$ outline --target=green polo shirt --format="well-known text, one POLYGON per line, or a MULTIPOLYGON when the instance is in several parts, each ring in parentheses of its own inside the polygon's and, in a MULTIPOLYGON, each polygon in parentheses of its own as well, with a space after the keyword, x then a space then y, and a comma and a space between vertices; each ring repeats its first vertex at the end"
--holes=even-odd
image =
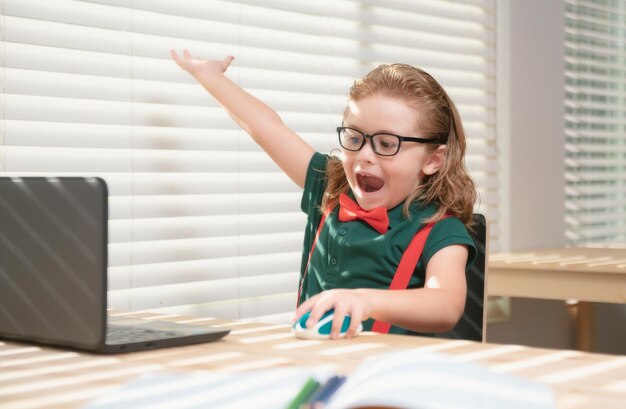
MULTIPOLYGON (((435 205, 423 206, 416 204, 411 208, 411 219, 403 217, 403 203, 388 211, 389 229, 385 234, 380 234, 366 223, 362 221, 340 222, 337 217, 338 206, 330 213, 321 232, 309 265, 308 272, 303 284, 300 302, 322 291, 337 288, 365 288, 388 289, 405 250, 417 232, 424 224, 420 222, 431 216, 436 210, 435 205)), ((301 205, 302 210, 308 215, 305 233, 301 269, 302 276, 321 218, 320 205, 326 185, 326 166, 329 156, 318 153, 314 153, 308 168, 301 205)), ((426 266, 431 257, 442 248, 455 244, 467 245, 469 250, 468 265, 473 261, 476 252, 474 243, 464 225, 460 220, 450 217, 435 224, 429 235, 422 254, 408 285, 409 288, 420 288, 424 286, 426 266)), ((392 326, 390 333, 414 333, 405 329, 392 326)), ((364 323, 364 330, 370 330, 374 320, 368 320, 364 323)), ((349 196, 354 197, 350 190, 349 196)))

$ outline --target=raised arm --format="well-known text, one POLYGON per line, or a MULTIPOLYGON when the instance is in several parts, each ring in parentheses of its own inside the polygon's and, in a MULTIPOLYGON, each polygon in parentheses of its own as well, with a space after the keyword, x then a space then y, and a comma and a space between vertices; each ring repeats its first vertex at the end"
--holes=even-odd
POLYGON ((229 56, 220 61, 194 59, 188 50, 184 50, 182 58, 172 49, 170 53, 173 59, 180 67, 188 72, 210 93, 235 121, 241 127, 252 137, 273 160, 298 186, 303 187, 309 162, 314 152, 313 148, 285 125, 277 113, 265 104, 248 93, 224 75, 234 58, 229 56))

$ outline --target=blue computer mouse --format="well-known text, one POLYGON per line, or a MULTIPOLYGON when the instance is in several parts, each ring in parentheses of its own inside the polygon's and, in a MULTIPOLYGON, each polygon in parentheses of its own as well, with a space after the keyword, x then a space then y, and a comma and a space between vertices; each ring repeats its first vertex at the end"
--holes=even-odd
MULTIPOLYGON (((297 322, 293 324, 292 329, 296 337, 306 339, 329 339, 334 315, 334 310, 327 311, 313 327, 309 328, 306 327, 306 322, 310 316, 310 312, 305 313, 297 322)), ((340 332, 340 337, 345 337, 347 331, 350 325, 351 319, 349 316, 345 316, 340 332)), ((362 331, 362 324, 360 324, 355 334, 356 335, 362 331)))

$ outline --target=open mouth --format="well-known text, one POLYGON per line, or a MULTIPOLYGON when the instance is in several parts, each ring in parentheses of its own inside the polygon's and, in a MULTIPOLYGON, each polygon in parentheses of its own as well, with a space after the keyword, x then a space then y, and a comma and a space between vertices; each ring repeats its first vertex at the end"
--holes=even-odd
POLYGON ((363 191, 368 193, 375 192, 381 189, 384 185, 384 180, 380 178, 374 176, 363 174, 357 174, 356 177, 359 188, 363 191))

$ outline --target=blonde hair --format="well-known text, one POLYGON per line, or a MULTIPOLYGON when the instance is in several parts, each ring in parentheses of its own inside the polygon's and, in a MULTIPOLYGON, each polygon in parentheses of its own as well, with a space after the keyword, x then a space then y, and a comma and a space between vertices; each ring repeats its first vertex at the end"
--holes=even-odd
MULTIPOLYGON (((354 101, 375 94, 401 99, 419 112, 417 125, 421 132, 420 137, 439 140, 442 144, 427 144, 427 149, 432 152, 442 145, 446 145, 443 164, 435 174, 425 176, 419 187, 410 194, 404 202, 403 213, 408 219, 411 203, 418 201, 425 205, 432 204, 438 205, 435 214, 422 222, 429 223, 438 221, 446 214, 450 214, 460 219, 465 225, 470 226, 474 203, 476 199, 476 188, 465 166, 464 159, 466 147, 466 139, 458 112, 454 104, 440 84, 425 71, 406 64, 382 64, 361 78, 355 81, 349 92, 349 100, 354 101)), ((330 157, 327 166, 328 182, 321 205, 322 210, 336 206, 339 195, 350 190, 340 158, 330 157)), ((344 118, 348 115, 345 109, 344 118)))

